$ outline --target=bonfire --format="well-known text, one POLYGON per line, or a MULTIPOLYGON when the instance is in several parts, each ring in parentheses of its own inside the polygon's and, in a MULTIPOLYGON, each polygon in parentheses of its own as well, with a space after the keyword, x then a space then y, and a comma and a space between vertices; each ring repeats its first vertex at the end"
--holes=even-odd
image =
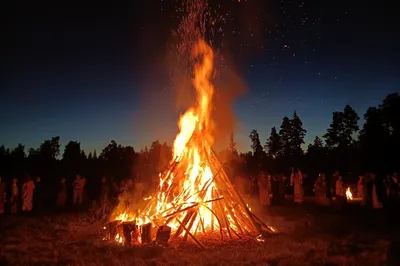
POLYGON ((170 237, 186 240, 189 238, 201 247, 203 247, 197 236, 218 235, 221 239, 228 238, 235 238, 239 239, 245 236, 260 237, 262 232, 275 231, 272 227, 268 226, 252 213, 231 182, 212 147, 214 141, 212 134, 214 124, 211 118, 214 89, 212 81, 214 57, 212 49, 204 40, 200 40, 193 48, 192 56, 197 59, 194 68, 193 86, 196 91, 196 103, 181 116, 179 122, 180 133, 176 136, 173 146, 173 158, 168 169, 160 175, 158 189, 151 197, 147 198, 147 205, 142 211, 120 210, 114 214, 112 225, 121 229, 113 231, 109 237, 114 238, 121 243, 129 244, 133 243, 144 244, 152 242, 167 242, 170 237))

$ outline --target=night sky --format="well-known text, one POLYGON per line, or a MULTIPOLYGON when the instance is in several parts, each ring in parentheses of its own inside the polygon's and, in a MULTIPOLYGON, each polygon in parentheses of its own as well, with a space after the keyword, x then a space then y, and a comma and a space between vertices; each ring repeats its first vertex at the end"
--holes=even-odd
MULTIPOLYGON (((3 10, 5 20, 2 44, 0 108, 0 142, 10 148, 22 143, 29 147, 38 147, 43 140, 59 135, 63 145, 70 140, 79 140, 86 152, 96 149, 98 153, 113 139, 124 145, 133 145, 137 151, 155 139, 171 141, 176 133, 179 114, 175 107, 175 94, 170 82, 167 55, 171 48, 172 30, 177 28, 181 15, 176 9, 177 1, 148 0, 144 1, 101 1, 90 3, 86 1, 49 2, 31 1, 12 1, 3 10)), ((397 15, 398 6, 380 1, 346 1, 342 0, 308 1, 215 0, 209 2, 212 9, 220 14, 224 23, 215 27, 215 45, 229 60, 229 65, 247 84, 248 92, 236 101, 233 107, 238 120, 236 136, 240 151, 249 150, 249 132, 257 128, 264 143, 272 126, 279 127, 283 116, 291 116, 296 109, 307 130, 306 143, 310 142, 317 135, 322 135, 331 122, 332 112, 350 104, 358 111, 361 119, 369 106, 377 106, 389 92, 398 92, 400 87, 399 46, 397 15)))

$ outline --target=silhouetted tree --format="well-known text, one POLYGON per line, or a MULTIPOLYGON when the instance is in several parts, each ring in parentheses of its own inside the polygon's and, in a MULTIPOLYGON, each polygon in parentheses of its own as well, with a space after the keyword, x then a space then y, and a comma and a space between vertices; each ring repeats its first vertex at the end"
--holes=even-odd
POLYGON ((258 130, 252 130, 252 131, 249 137, 250 137, 251 141, 251 146, 253 153, 253 155, 257 157, 259 156, 261 157, 263 153, 263 148, 260 141, 259 135, 257 131, 258 130))
POLYGON ((80 144, 80 142, 75 141, 71 141, 65 146, 64 151, 62 158, 64 160, 73 162, 80 161, 81 157, 81 152, 82 152, 80 144))
POLYGON ((22 161, 24 160, 26 156, 25 151, 25 146, 21 144, 17 144, 19 145, 11 151, 11 154, 10 154, 13 160, 22 161))
POLYGON ((357 154, 358 156, 356 143, 354 137, 359 129, 357 122, 358 123, 359 118, 356 112, 350 105, 346 105, 343 112, 333 112, 333 120, 324 136, 327 146, 331 151, 331 167, 342 170, 346 172, 351 171, 357 171, 358 167, 357 154))
POLYGON ((275 127, 272 127, 271 130, 270 135, 265 145, 265 149, 268 155, 274 158, 277 158, 282 152, 282 147, 280 137, 275 127))
POLYGON ((287 157, 291 154, 291 123, 290 119, 286 116, 284 117, 283 117, 279 132, 281 147, 282 154, 280 155, 287 157))
POLYGON ((229 145, 228 150, 232 153, 237 154, 236 143, 234 140, 234 136, 233 131, 230 135, 229 141, 229 145))
POLYGON ((0 146, 0 175, 5 175, 9 173, 11 171, 10 166, 11 157, 10 156, 10 150, 4 146, 2 146, 4 145, 0 146))
POLYGON ((359 136, 360 143, 360 147, 362 150, 362 158, 364 162, 364 167, 377 171, 386 171, 390 169, 392 171, 396 170, 396 165, 400 158, 398 151, 398 147, 400 146, 399 121, 400 113, 399 108, 400 102, 400 98, 399 94, 389 94, 383 101, 379 108, 374 107, 370 107, 364 115, 365 122, 359 136))
POLYGON ((303 155, 303 151, 301 145, 304 144, 304 138, 307 132, 303 127, 303 124, 300 118, 295 111, 291 120, 290 122, 291 124, 291 139, 290 144, 292 152, 295 156, 299 156, 303 155))
POLYGON ((255 171, 259 171, 262 167, 262 165, 264 158, 264 153, 259 136, 259 132, 258 134, 257 130, 252 130, 252 131, 249 136, 251 140, 251 147, 253 151, 253 156, 254 162, 253 160, 254 169, 255 171))
POLYGON ((75 141, 71 141, 65 146, 64 151, 62 158, 62 160, 64 168, 64 175, 65 175, 71 178, 77 174, 82 174, 83 168, 83 164, 85 163, 86 157, 83 150, 81 149, 80 142, 75 141))
POLYGON ((306 131, 303 127, 303 123, 295 111, 291 120, 285 116, 282 121, 281 127, 279 132, 282 149, 282 155, 287 161, 288 164, 299 164, 302 156, 303 152, 301 145, 304 144, 304 139, 306 131))
POLYGON ((327 162, 327 158, 328 150, 324 145, 323 141, 320 137, 316 136, 313 142, 314 143, 309 144, 308 147, 306 156, 307 162, 307 166, 308 172, 313 174, 314 175, 315 175, 322 172, 326 172, 327 162))
POLYGON ((346 105, 343 112, 333 112, 333 120, 328 129, 327 128, 327 132, 324 136, 327 146, 332 149, 341 146, 348 147, 355 142, 353 137, 355 133, 359 130, 358 123, 359 118, 356 112, 350 105, 346 105))

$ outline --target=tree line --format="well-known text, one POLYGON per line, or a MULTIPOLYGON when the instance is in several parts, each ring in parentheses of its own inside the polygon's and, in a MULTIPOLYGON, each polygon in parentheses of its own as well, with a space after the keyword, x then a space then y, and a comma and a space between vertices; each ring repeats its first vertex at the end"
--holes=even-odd
MULTIPOLYGON (((386 96, 379 106, 369 108, 364 115, 365 124, 360 128, 358 124, 360 119, 357 113, 350 105, 346 105, 343 110, 332 113, 332 121, 324 135, 315 137, 314 142, 309 145, 307 149, 302 148, 307 131, 303 127, 302 119, 295 111, 291 117, 284 116, 280 128, 272 127, 270 134, 263 145, 258 132, 254 129, 250 134, 251 152, 238 154, 233 134, 231 134, 229 147, 219 154, 222 161, 229 165, 237 172, 244 174, 256 174, 262 170, 272 172, 283 172, 290 171, 290 167, 297 167, 311 175, 338 170, 344 173, 360 173, 364 171, 372 171, 383 174, 397 171, 400 163, 400 97, 397 92, 386 96)), ((155 141, 149 146, 137 151, 131 146, 123 146, 112 141, 97 155, 96 151, 86 154, 82 149, 79 141, 70 141, 61 152, 60 137, 57 136, 43 142, 37 149, 32 148, 27 151, 22 143, 12 149, 0 145, 0 175, 8 177, 22 177, 26 175, 39 176, 45 180, 58 182, 58 177, 72 178, 79 173, 90 179, 106 175, 119 179, 138 176, 142 181, 149 180, 155 177, 168 166, 172 153, 171 146, 155 141)))
POLYGON ((307 131, 303 128, 303 124, 298 114, 294 112, 291 118, 284 116, 280 128, 272 127, 270 134, 263 146, 257 130, 253 130, 250 135, 252 153, 242 155, 253 171, 265 170, 270 171, 287 171, 287 167, 298 167, 307 173, 315 175, 322 172, 331 172, 337 169, 345 174, 360 174, 367 171, 379 174, 387 174, 399 170, 400 158, 400 97, 398 93, 393 93, 386 96, 378 107, 369 107, 364 116, 365 123, 359 128, 360 117, 350 105, 345 106, 342 111, 336 111, 332 113, 332 121, 323 136, 316 136, 313 143, 309 144, 306 150, 302 148, 307 131))

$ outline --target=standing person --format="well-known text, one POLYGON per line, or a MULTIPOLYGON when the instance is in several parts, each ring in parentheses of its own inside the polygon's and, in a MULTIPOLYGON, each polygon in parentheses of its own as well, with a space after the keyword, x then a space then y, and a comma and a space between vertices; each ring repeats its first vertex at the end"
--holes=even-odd
POLYGON ((394 201, 395 202, 399 198, 400 194, 400 186, 399 181, 397 175, 393 175, 395 176, 390 177, 388 182, 388 189, 389 187, 388 195, 389 199, 394 201))
POLYGON ((382 208, 382 204, 380 200, 379 200, 377 187, 376 180, 376 174, 371 173, 372 191, 372 203, 373 209, 380 209, 382 208))
POLYGON ((346 202, 345 188, 344 183, 342 179, 342 176, 339 175, 336 182, 335 189, 336 205, 339 210, 342 210, 346 202))
POLYGON ((100 216, 104 219, 107 214, 109 209, 108 210, 109 198, 109 194, 110 192, 109 185, 108 185, 106 177, 103 176, 101 180, 100 199, 100 216))
POLYGON ((332 203, 332 179, 333 179, 331 175, 327 175, 326 174, 325 179, 326 187, 325 185, 326 193, 327 203, 330 204, 332 203))
POLYGON ((272 189, 272 202, 274 205, 278 205, 280 203, 279 192, 279 185, 281 181, 281 179, 279 175, 275 174, 272 177, 271 183, 272 189))
POLYGON ((63 208, 66 206, 67 200, 67 193, 66 178, 62 177, 60 181, 59 188, 58 187, 57 202, 57 207, 62 208, 63 208))
POLYGON ((361 199, 362 200, 363 200, 364 190, 364 178, 361 174, 359 177, 359 179, 357 183, 357 198, 361 199))
POLYGON ((6 196, 6 191, 5 186, 2 179, 2 176, 0 176, 0 215, 4 213, 4 208, 6 196))
POLYGON ((43 189, 41 179, 40 177, 36 177, 34 184, 35 186, 35 192, 33 196, 33 201, 35 212, 39 212, 41 210, 42 206, 42 202, 44 190, 43 189))
POLYGON ((319 205, 325 205, 327 201, 326 194, 326 185, 324 175, 322 172, 318 177, 314 184, 314 188, 316 203, 319 205))
POLYGON ((299 203, 303 203, 303 186, 302 188, 303 180, 303 176, 300 170, 298 169, 295 170, 292 166, 291 181, 291 185, 294 186, 294 202, 299 203))
POLYGON ((278 174, 280 175, 279 190, 279 200, 280 204, 284 203, 285 199, 286 191, 286 183, 287 177, 283 174, 278 174))
POLYGON ((28 212, 32 211, 33 205, 33 198, 35 187, 35 185, 32 179, 31 180, 31 176, 27 176, 27 181, 23 184, 22 189, 22 199, 23 203, 22 210, 24 212, 28 212))
POLYGON ((366 173, 363 178, 362 184, 363 186, 363 196, 361 204, 361 206, 365 207, 369 206, 371 196, 370 198, 370 194, 369 186, 370 182, 370 177, 369 173, 366 173))
POLYGON ((263 172, 261 172, 258 178, 258 185, 260 201, 260 204, 264 206, 269 206, 270 204, 269 191, 268 187, 269 188, 268 180, 266 174, 263 172))
POLYGON ((19 190, 16 178, 13 178, 11 190, 10 205, 10 212, 14 214, 18 212, 18 208, 19 194, 19 190))
POLYGON ((74 179, 73 188, 73 204, 76 205, 82 205, 83 199, 83 192, 85 184, 85 179, 84 179, 79 175, 77 175, 75 181, 74 179))
POLYGON ((336 188, 337 180, 339 179, 340 175, 339 171, 337 170, 335 170, 332 175, 330 187, 331 191, 331 197, 334 196, 338 195, 337 194, 335 190, 336 188))

